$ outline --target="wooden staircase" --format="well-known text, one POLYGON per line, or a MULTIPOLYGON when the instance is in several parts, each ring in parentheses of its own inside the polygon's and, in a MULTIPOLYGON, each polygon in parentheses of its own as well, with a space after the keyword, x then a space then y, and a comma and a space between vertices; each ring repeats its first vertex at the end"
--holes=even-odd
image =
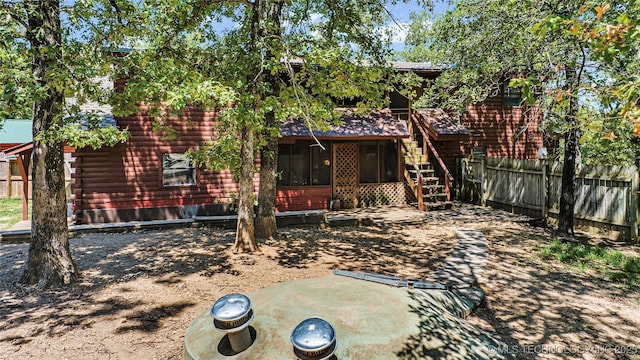
POLYGON ((427 157, 425 149, 413 138, 403 139, 403 155, 405 167, 404 172, 405 179, 412 191, 418 201, 418 209, 425 211, 440 209, 449 209, 452 205, 449 187, 440 183, 440 181, 427 157))

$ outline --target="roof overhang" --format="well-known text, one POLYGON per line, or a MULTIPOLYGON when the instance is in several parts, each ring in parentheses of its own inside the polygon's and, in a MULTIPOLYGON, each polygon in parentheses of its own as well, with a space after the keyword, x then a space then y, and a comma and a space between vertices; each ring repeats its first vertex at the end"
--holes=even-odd
MULTIPOLYGON (((33 142, 29 142, 20 144, 4 150, 2 153, 6 156, 17 156, 25 154, 31 154, 33 147, 33 142)), ((75 148, 71 146, 65 145, 64 148, 64 153, 73 153, 75 150, 75 148)))
POLYGON ((7 149, 3 151, 4 154, 8 156, 15 155, 20 155, 31 152, 33 148, 33 142, 27 142, 7 149))
POLYGON ((341 117, 341 121, 339 125, 332 125, 326 130, 315 130, 311 131, 308 125, 304 119, 295 119, 284 122, 281 126, 281 134, 283 142, 299 139, 310 138, 314 138, 329 140, 370 140, 404 138, 408 138, 410 134, 405 121, 399 119, 388 109, 376 111, 369 114, 359 115, 354 112, 350 109, 340 109, 344 112, 341 117))
POLYGON ((438 75, 442 73, 450 67, 442 65, 434 65, 427 63, 411 62, 393 61, 389 63, 391 67, 400 72, 411 72, 422 75, 438 75))
POLYGON ((469 130, 467 128, 460 124, 442 109, 422 109, 414 112, 414 116, 419 120, 426 125, 426 128, 432 138, 437 141, 451 141, 462 140, 468 138, 470 134, 469 130))

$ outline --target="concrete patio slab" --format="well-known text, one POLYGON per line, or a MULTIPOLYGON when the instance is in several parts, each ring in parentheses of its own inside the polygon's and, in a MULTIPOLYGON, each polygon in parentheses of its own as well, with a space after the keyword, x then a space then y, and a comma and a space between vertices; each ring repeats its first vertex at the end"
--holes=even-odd
POLYGON ((246 351, 230 356, 219 352, 216 347, 225 334, 215 329, 211 316, 207 311, 192 322, 185 335, 185 359, 279 359, 293 357, 289 336, 298 323, 309 317, 320 317, 332 324, 338 337, 338 348, 335 359, 436 359, 445 358, 468 359, 504 359, 506 355, 500 353, 507 345, 464 320, 483 299, 485 295, 477 285, 477 278, 484 271, 488 258, 487 242, 481 232, 456 228, 458 244, 441 269, 425 280, 433 283, 453 285, 453 291, 407 289, 336 275, 327 277, 286 282, 250 294, 255 316, 252 325, 257 334, 254 342, 246 351))
POLYGON ((280 359, 295 358, 289 337, 297 324, 309 317, 319 317, 329 322, 335 328, 338 344, 336 359, 438 359, 442 358, 477 359, 504 359, 499 350, 506 346, 488 334, 456 315, 469 304, 454 293, 438 290, 416 290, 396 288, 380 284, 332 275, 326 277, 286 282, 248 294, 256 317, 251 325, 256 330, 256 339, 248 349, 231 357, 218 352, 218 344, 225 334, 216 329, 208 310, 192 322, 185 335, 185 359, 280 359))

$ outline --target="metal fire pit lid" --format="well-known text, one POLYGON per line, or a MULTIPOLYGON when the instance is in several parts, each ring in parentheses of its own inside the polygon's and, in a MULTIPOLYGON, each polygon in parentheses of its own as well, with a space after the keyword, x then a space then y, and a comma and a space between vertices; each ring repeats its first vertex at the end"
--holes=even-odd
POLYGON ((225 322, 232 321, 239 319, 246 315, 251 309, 251 301, 246 295, 238 293, 232 293, 234 294, 229 294, 222 297, 215 302, 210 311, 211 316, 216 320, 225 322))
POLYGON ((291 340, 295 348, 305 351, 319 351, 327 348, 335 343, 335 330, 328 322, 320 318, 314 317, 304 320, 299 324, 298 324, 292 333, 291 340))

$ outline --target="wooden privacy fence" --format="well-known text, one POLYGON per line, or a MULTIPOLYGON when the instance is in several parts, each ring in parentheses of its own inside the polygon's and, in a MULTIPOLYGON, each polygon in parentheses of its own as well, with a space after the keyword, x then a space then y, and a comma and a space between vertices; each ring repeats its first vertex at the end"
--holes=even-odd
MULTIPOLYGON (((562 163, 558 162, 551 163, 544 160, 525 160, 484 157, 471 157, 459 159, 459 192, 461 200, 507 210, 517 213, 543 218, 554 222, 558 219, 561 189, 562 171, 562 163)), ((594 227, 611 231, 611 233, 627 240, 638 239, 638 211, 639 176, 637 167, 579 165, 576 172, 575 211, 574 216, 575 224, 579 226, 594 227)))
MULTIPOLYGON (((21 198, 23 191, 22 179, 16 159, 12 157, 7 157, 2 153, 0 151, 0 198, 21 198)), ((71 194, 71 187, 73 183, 72 174, 74 171, 70 165, 75 159, 71 157, 71 154, 65 153, 64 166, 67 198, 69 199, 71 194)), ((29 198, 31 198, 31 168, 29 171, 29 198)))
MULTIPOLYGON (((21 198, 23 192, 22 177, 21 177, 17 162, 15 159, 11 159, 0 156, 0 198, 21 198)), ((31 192, 31 184, 29 184, 29 192, 31 192)), ((31 178, 29 175, 29 181, 31 178)), ((29 193, 29 198, 31 197, 29 193)))

